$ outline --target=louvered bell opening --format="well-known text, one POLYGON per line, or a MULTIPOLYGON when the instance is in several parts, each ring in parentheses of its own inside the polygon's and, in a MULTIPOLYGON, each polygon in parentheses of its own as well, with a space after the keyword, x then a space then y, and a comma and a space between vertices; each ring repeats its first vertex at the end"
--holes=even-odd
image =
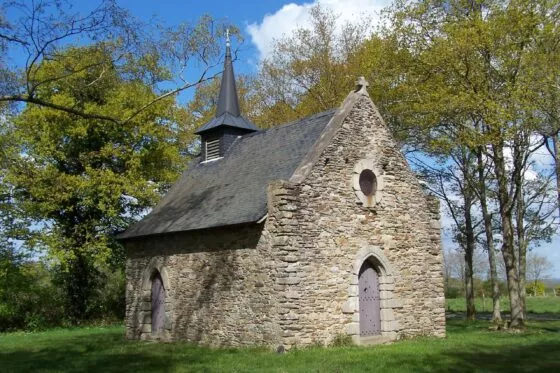
POLYGON ((206 141, 206 161, 208 161, 220 158, 220 144, 219 139, 214 139, 216 140, 212 140, 206 141))

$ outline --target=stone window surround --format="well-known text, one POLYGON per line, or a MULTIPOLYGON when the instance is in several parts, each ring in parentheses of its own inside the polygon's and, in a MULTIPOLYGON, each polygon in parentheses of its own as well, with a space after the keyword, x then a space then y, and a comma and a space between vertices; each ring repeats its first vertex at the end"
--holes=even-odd
POLYGON ((369 246, 359 250, 353 263, 351 283, 348 289, 348 299, 343 308, 343 313, 352 315, 352 321, 346 324, 346 333, 351 336, 354 343, 360 344, 363 339, 372 339, 372 337, 364 337, 360 336, 359 309, 359 294, 358 281, 359 271, 363 263, 368 259, 378 272, 379 277, 381 332, 381 336, 373 336, 373 339, 378 338, 379 342, 383 342, 397 339, 400 326, 394 315, 394 308, 402 308, 402 301, 394 297, 394 283, 396 275, 380 247, 374 246, 369 246))
POLYGON ((140 310, 138 313, 138 317, 140 332, 140 339, 146 340, 149 339, 162 339, 166 340, 170 339, 172 325, 173 303, 170 296, 170 284, 167 270, 161 258, 153 257, 144 270, 142 276, 142 289, 140 303, 140 310), (153 275, 158 271, 162 280, 165 292, 165 330, 157 335, 152 335, 151 330, 151 299, 152 283, 153 275))
POLYGON ((354 167, 352 177, 352 187, 357 198, 357 202, 361 204, 365 207, 372 207, 377 204, 380 203, 383 197, 384 182, 382 173, 376 168, 373 159, 363 159, 358 161, 354 167), (373 195, 368 197, 362 192, 359 181, 360 179, 360 174, 365 170, 371 170, 374 174, 376 178, 377 184, 377 188, 373 195))

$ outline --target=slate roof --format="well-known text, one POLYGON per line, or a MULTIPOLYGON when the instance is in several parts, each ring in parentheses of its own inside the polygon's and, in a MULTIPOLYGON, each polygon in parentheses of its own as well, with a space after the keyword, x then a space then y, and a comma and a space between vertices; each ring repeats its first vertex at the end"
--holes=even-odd
POLYGON ((199 134, 218 127, 225 126, 244 129, 254 131, 258 131, 257 127, 242 116, 234 116, 227 112, 225 112, 220 115, 214 118, 207 123, 200 127, 195 133, 199 134))
POLYGON ((119 240, 142 236, 200 229, 253 222, 257 221, 267 214, 267 186, 270 181, 280 179, 289 179, 318 139, 335 113, 334 109, 281 126, 252 133, 237 139, 222 159, 208 162, 195 163, 184 172, 182 176, 154 209, 140 221, 118 236, 119 240))

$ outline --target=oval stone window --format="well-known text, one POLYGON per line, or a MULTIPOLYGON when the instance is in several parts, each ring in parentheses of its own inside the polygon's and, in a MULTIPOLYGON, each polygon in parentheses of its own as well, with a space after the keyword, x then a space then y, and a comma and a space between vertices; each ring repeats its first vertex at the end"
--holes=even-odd
POLYGON ((377 189, 377 179, 374 173, 369 169, 365 169, 360 173, 359 180, 359 185, 362 192, 365 196, 370 197, 374 195, 377 189))

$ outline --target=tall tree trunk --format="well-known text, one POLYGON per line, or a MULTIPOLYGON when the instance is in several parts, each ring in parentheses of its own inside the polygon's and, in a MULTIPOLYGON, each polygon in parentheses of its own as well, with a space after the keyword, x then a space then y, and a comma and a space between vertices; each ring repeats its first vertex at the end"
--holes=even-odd
POLYGON ((503 239, 502 248, 502 252, 506 269, 507 282, 510 301, 511 317, 510 326, 514 328, 520 328, 524 327, 524 315, 520 295, 518 271, 514 243, 514 232, 512 212, 513 204, 508 192, 508 180, 503 152, 504 144, 502 140, 500 143, 492 145, 494 156, 494 168, 498 186, 498 198, 502 227, 502 235, 503 239))
POLYGON ((556 181, 557 191, 557 196, 558 212, 560 217, 560 161, 558 158, 560 154, 560 132, 558 133, 557 133, 552 136, 553 144, 553 155, 555 166, 556 181))
POLYGON ((486 191, 486 179, 484 171, 483 148, 479 147, 477 151, 478 179, 478 184, 479 194, 484 223, 490 271, 490 279, 492 291, 493 310, 492 313, 492 322, 498 324, 502 322, 500 307, 500 294, 499 287, 494 239, 493 238, 493 231, 492 216, 489 211, 488 207, 486 191))
POLYGON ((518 266, 519 294, 524 317, 526 320, 526 253, 528 245, 526 234, 525 223, 524 219, 526 212, 526 204, 524 198, 524 173, 525 167, 526 151, 529 147, 529 138, 521 132, 516 136, 513 153, 514 170, 518 171, 513 174, 513 180, 515 191, 515 214, 516 222, 518 266))
POLYGON ((474 291, 473 270, 473 256, 476 245, 472 215, 473 196, 473 192, 468 180, 470 179, 471 167, 468 154, 463 153, 461 158, 465 182, 462 191, 464 202, 464 208, 465 230, 464 234, 465 240, 464 245, 465 271, 465 291, 467 315, 467 320, 475 320, 476 316, 474 291))
POLYGON ((474 245, 470 243, 468 237, 467 240, 464 251, 465 267, 465 296, 466 300, 467 320, 474 321, 476 317, 475 302, 474 293, 473 270, 473 257, 474 245))
MULTIPOLYGON (((521 303, 524 315, 526 319, 526 253, 528 244, 527 244, 524 220, 523 220, 525 213, 525 203, 523 199, 523 193, 519 192, 517 196, 516 217, 517 240, 518 246, 518 265, 519 287, 521 303)), ((522 189, 522 184, 518 186, 522 189)))

